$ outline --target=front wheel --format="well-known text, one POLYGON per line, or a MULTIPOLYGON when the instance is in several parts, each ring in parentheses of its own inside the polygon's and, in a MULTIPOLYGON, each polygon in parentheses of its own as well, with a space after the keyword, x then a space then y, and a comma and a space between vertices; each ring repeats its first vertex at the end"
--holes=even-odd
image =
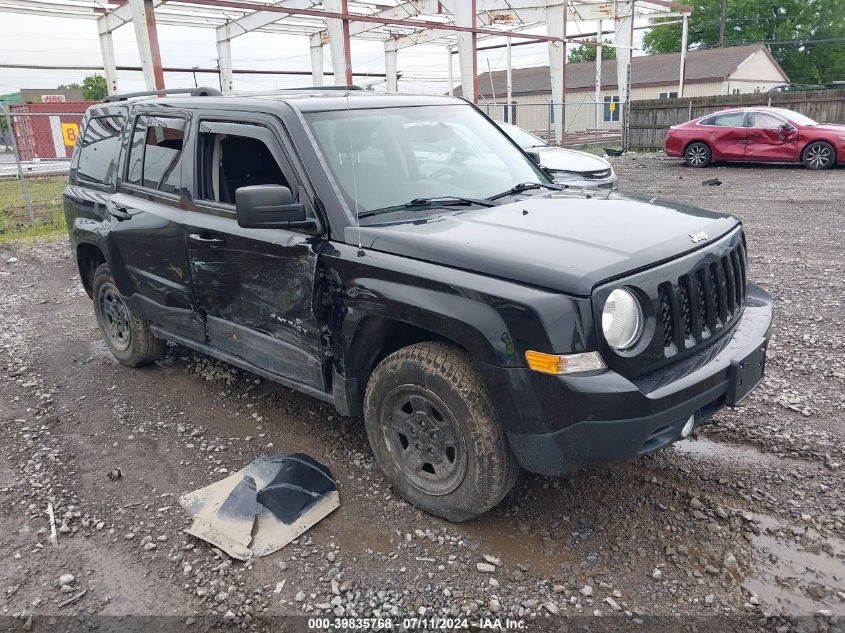
POLYGON ((150 331, 149 322, 138 318, 132 314, 114 283, 108 264, 102 264, 95 271, 92 282, 92 291, 96 319, 103 338, 115 358, 124 365, 135 367, 150 363, 163 355, 167 342, 156 337, 150 331))
POLYGON ((808 145, 803 154, 803 162, 806 168, 814 170, 819 170, 831 168, 834 164, 836 159, 834 147, 825 142, 817 141, 808 145))
POLYGON ((700 168, 706 167, 711 162, 712 156, 711 150, 707 144, 703 142, 693 142, 685 149, 684 156, 684 161, 689 167, 700 168))
POLYGON ((374 370, 367 385, 364 408, 367 436, 378 464, 399 493, 411 503, 432 514, 454 521, 465 521, 476 517, 495 506, 513 487, 519 472, 519 466, 508 444, 506 434, 495 417, 488 393, 470 359, 460 350, 445 344, 429 342, 406 347, 385 358, 374 370))

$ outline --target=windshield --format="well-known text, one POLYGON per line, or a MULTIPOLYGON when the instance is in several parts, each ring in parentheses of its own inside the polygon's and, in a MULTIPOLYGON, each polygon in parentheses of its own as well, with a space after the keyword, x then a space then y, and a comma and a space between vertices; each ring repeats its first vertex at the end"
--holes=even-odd
POLYGON ((447 197, 486 199, 522 183, 545 183, 550 182, 537 166, 512 145, 499 129, 469 105, 452 105, 328 111, 304 113, 318 145, 349 205, 354 209, 356 192, 358 213, 390 211, 416 199, 447 197))
POLYGON ((507 123, 499 122, 497 123, 506 134, 517 144, 524 149, 548 145, 544 140, 514 125, 507 123))
POLYGON ((805 126, 813 126, 818 125, 818 122, 802 114, 786 109, 775 109, 776 112, 789 119, 794 123, 805 126))

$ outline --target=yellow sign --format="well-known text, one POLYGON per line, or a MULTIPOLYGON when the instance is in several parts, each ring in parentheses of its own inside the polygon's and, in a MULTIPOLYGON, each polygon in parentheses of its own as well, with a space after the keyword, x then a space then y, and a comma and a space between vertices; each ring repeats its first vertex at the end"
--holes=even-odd
POLYGON ((612 112, 615 111, 616 107, 616 103, 614 102, 610 102, 609 106, 609 110, 612 112))
POLYGON ((62 123, 61 126, 62 134, 65 146, 71 146, 75 145, 79 132, 78 124, 74 123, 62 123))

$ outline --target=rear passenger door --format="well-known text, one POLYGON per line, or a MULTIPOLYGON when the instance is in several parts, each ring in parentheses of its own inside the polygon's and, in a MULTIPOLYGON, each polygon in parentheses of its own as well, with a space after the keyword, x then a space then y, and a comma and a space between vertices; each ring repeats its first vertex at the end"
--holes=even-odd
POLYGON ((320 334, 313 305, 318 253, 325 243, 320 236, 298 229, 244 229, 238 226, 235 211, 235 192, 239 187, 263 184, 285 185, 308 206, 307 198, 293 170, 274 118, 257 115, 252 121, 200 120, 194 151, 195 174, 193 203, 185 227, 185 232, 196 307, 205 317, 209 344, 274 374, 320 390, 325 390, 320 334))
POLYGON ((714 160, 731 160, 744 158, 747 139, 747 129, 745 125, 745 115, 743 111, 726 113, 712 117, 708 123, 709 142, 714 160))
POLYGON ((181 207, 186 194, 183 179, 183 152, 189 120, 187 114, 178 114, 169 110, 165 112, 148 111, 131 118, 131 136, 121 178, 118 182, 116 194, 105 205, 112 219, 108 236, 113 255, 112 274, 130 309, 138 316, 164 326, 170 331, 199 340, 204 338, 204 326, 192 310, 189 272, 182 227, 186 213, 181 207))

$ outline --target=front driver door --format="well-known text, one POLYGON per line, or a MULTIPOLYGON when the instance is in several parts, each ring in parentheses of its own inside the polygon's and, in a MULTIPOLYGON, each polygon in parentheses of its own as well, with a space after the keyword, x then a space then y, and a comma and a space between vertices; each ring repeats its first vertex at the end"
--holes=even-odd
POLYGON ((290 187, 294 193, 304 197, 274 125, 279 125, 270 117, 257 116, 251 121, 200 120, 194 146, 195 183, 193 206, 185 226, 185 236, 197 310, 206 317, 207 343, 273 374, 322 391, 326 388, 323 370, 321 339, 313 304, 318 254, 325 242, 321 237, 301 230, 269 229, 244 229, 238 226, 234 207, 235 191, 244 185, 278 184, 290 187))
POLYGON ((784 120, 770 113, 764 112, 751 112, 748 116, 748 142, 746 146, 746 158, 750 160, 771 161, 778 162, 798 160, 798 131, 784 120))

